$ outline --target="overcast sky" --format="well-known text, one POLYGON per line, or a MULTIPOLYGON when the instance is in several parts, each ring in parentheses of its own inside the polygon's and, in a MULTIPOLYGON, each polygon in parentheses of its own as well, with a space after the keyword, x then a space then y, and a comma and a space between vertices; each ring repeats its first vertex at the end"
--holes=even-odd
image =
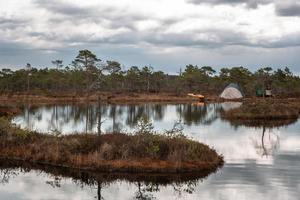
POLYGON ((63 59, 68 65, 80 49, 89 49, 96 53, 101 60, 116 60, 128 67, 135 65, 141 66, 150 65, 157 69, 172 73, 176 73, 187 64, 210 65, 217 69, 233 66, 248 66, 252 71, 262 66, 270 66, 274 68, 288 66, 296 73, 300 73, 300 0, 0 0, 0 67, 21 68, 28 62, 35 66, 51 66, 51 59, 63 59))

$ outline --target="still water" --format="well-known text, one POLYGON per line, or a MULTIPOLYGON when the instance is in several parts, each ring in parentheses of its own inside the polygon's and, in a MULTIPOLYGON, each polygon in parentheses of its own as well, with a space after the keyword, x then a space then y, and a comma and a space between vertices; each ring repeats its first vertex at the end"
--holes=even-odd
POLYGON ((283 199, 296 200, 300 198, 300 121, 286 122, 285 126, 269 128, 268 122, 262 127, 236 125, 220 118, 220 112, 241 105, 237 103, 226 103, 224 104, 154 104, 132 105, 64 105, 35 107, 31 106, 24 106, 23 113, 13 119, 14 123, 24 128, 50 134, 55 133, 68 134, 74 132, 82 133, 93 132, 133 131, 138 119, 145 115, 149 117, 157 131, 171 129, 175 122, 181 121, 184 125, 184 132, 190 137, 207 144, 216 149, 219 153, 224 155, 226 163, 222 169, 215 173, 203 178, 180 181, 170 181, 162 183, 158 181, 143 181, 143 179, 117 178, 110 179, 104 178, 95 182, 77 179, 70 175, 62 175, 50 171, 8 167, 2 167, 0 174, 0 199, 240 199, 283 199))

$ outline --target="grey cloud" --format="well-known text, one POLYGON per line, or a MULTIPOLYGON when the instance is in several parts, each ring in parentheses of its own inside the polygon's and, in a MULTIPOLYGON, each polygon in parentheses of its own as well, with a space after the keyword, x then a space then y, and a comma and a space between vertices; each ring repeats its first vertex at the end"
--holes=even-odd
POLYGON ((29 22, 28 20, 15 18, 13 17, 8 17, 0 16, 0 28, 3 29, 13 29, 18 28, 18 27, 27 25, 29 22))
POLYGON ((60 40, 58 39, 62 37, 58 34, 51 32, 46 33, 44 32, 40 32, 35 31, 27 33, 27 35, 34 38, 38 38, 46 41, 51 41, 60 40))
POLYGON ((70 4, 55 0, 53 1, 35 0, 34 2, 36 6, 47 9, 48 10, 52 12, 66 15, 79 16, 89 16, 93 14, 95 10, 90 9, 82 7, 75 6, 74 4, 70 4))
POLYGON ((148 17, 142 14, 130 13, 126 10, 118 9, 111 7, 105 6, 107 7, 87 7, 77 6, 73 4, 69 3, 65 3, 57 0, 51 1, 52 2, 41 0, 35 0, 34 2, 36 6, 47 10, 50 12, 63 15, 63 17, 54 17, 50 20, 54 23, 59 23, 65 21, 70 21, 75 24, 77 23, 88 22, 101 23, 101 25, 104 25, 103 21, 106 20, 109 28, 114 28, 125 27, 130 29, 134 29, 134 22, 142 20, 146 20, 148 17))
MULTIPOLYGON (((36 32, 31 33, 32 36, 42 38, 46 40, 55 39, 58 41, 69 43, 75 42, 76 43, 90 43, 94 42, 105 43, 135 44, 144 38, 144 33, 137 30, 136 23, 139 22, 149 20, 149 17, 141 13, 133 13, 124 8, 114 8, 105 6, 103 7, 86 7, 76 6, 75 4, 60 2, 62 1, 55 0, 50 3, 42 0, 35 0, 34 3, 39 8, 45 9, 49 12, 60 15, 52 15, 48 22, 50 26, 55 26, 65 22, 69 22, 75 26, 86 23, 94 23, 104 28, 115 30, 121 28, 126 28, 128 33, 119 34, 107 37, 103 36, 99 38, 95 35, 87 33, 73 35, 62 38, 55 34, 36 32)), ((178 18, 168 18, 164 19, 155 19, 162 25, 152 34, 156 34, 166 28, 182 20, 178 18)), ((150 33, 145 34, 150 36, 150 33)))
MULTIPOLYGON (((133 31, 128 31, 127 33, 117 34, 112 36, 102 37, 93 37, 89 34, 74 35, 61 42, 70 43, 97 44, 124 44, 129 45, 133 44, 146 43, 154 45, 163 46, 199 47, 210 48, 215 48, 230 45, 242 45, 249 46, 251 45, 243 34, 227 30, 221 30, 212 29, 208 30, 197 30, 185 33, 162 33, 158 30, 148 31, 150 30, 137 32, 133 31)), ((46 34, 45 37, 49 37, 46 34)))
MULTIPOLYGON (((248 45, 246 37, 239 33, 233 31, 212 29, 213 30, 197 30, 184 33, 164 33, 167 28, 173 24, 176 24, 183 19, 170 19, 158 20, 161 25, 158 29, 143 31, 137 31, 135 27, 136 22, 149 19, 149 17, 141 15, 118 11, 107 8, 101 8, 102 10, 95 8, 79 7, 56 1, 55 6, 52 1, 51 4, 41 0, 35 0, 36 5, 51 12, 62 14, 63 16, 54 19, 53 23, 59 23, 59 21, 71 20, 75 23, 81 20, 84 15, 84 20, 93 21, 95 20, 101 26, 106 26, 101 19, 105 19, 109 21, 109 29, 115 29, 121 27, 127 27, 128 31, 125 33, 105 37, 105 36, 98 37, 94 35, 84 33, 71 36, 60 42, 71 43, 89 44, 96 43, 101 44, 105 43, 110 44, 132 44, 147 43, 155 45, 172 46, 192 46, 194 47, 199 46, 207 48, 214 48, 229 45, 248 45)), ((47 40, 55 36, 55 35, 39 33, 32 33, 39 35, 47 40)), ((232 0, 229 2, 237 2, 237 0, 232 0)), ((56 40, 60 40, 58 36, 56 40)))
POLYGON ((260 47, 263 48, 278 48, 293 47, 300 46, 300 33, 295 33, 286 35, 273 41, 265 40, 252 41, 243 33, 237 32, 233 30, 221 29, 207 29, 205 30, 196 30, 184 33, 164 33, 158 30, 138 32, 130 31, 126 33, 118 34, 112 36, 104 37, 96 38, 98 37, 91 37, 91 35, 77 35, 68 39, 67 43, 77 42, 89 44, 94 44, 92 43, 101 44, 105 43, 108 44, 133 44, 146 43, 151 44, 157 46, 165 46, 170 47, 174 46, 181 47, 188 47, 215 48, 230 46, 260 47))
POLYGON ((187 2, 195 4, 200 4, 221 5, 237 5, 244 4, 249 8, 257 8, 259 4, 260 5, 264 5, 274 3, 275 5, 275 10, 277 15, 282 16, 300 16, 300 1, 298 0, 186 0, 187 2))
POLYGON ((241 4, 245 4, 250 8, 257 8, 258 5, 262 5, 271 3, 275 0, 187 0, 187 2, 197 4, 203 4, 203 3, 215 5, 223 4, 234 5, 241 4))
MULTIPOLYGON (((173 30, 173 25, 180 25, 182 21, 193 17, 198 18, 202 15, 189 15, 185 17, 177 15, 162 19, 158 16, 146 16, 138 10, 132 10, 125 7, 113 6, 82 7, 75 3, 56 0, 49 1, 41 0, 33 0, 35 7, 32 11, 33 15, 36 9, 48 12, 42 20, 37 19, 33 16, 26 18, 20 18, 19 12, 11 16, 6 16, 0 13, 0 32, 4 33, 0 39, 0 56, 1 64, 22 64, 28 62, 37 62, 31 64, 50 64, 49 60, 62 57, 67 63, 72 60, 78 49, 93 49, 104 59, 116 56, 114 59, 130 64, 159 63, 169 67, 190 62, 190 58, 193 62, 204 61, 218 65, 225 63, 249 63, 253 65, 258 63, 298 65, 299 59, 296 54, 300 47, 300 32, 292 34, 285 34, 280 38, 274 39, 274 37, 264 39, 254 38, 249 38, 247 33, 238 28, 219 27, 214 25, 196 30, 192 30, 181 33, 173 30), (172 59, 160 53, 160 49, 171 49, 174 47, 183 47, 177 49, 198 52, 190 55, 171 53, 172 59), (78 30, 71 31, 84 24, 104 28, 103 34, 98 35, 93 31, 78 30), (155 21, 160 26, 144 30, 138 29, 137 23, 148 20, 155 21), (252 52, 243 54, 240 49, 245 49, 252 52), (10 33, 15 34, 13 39, 9 36, 5 38, 10 33)), ((272 2, 271 0, 254 1, 248 0, 188 0, 193 3, 198 4, 225 5, 240 6, 244 8, 254 8, 259 5, 265 5, 272 2)), ((276 13, 282 16, 299 16, 298 12, 297 1, 289 0, 278 2, 280 0, 273 0, 276 13)), ((247 23, 240 22, 237 26, 247 26, 247 23)))
MULTIPOLYGON (((300 46, 300 34, 299 32, 297 33, 289 34, 282 37, 276 41, 272 42, 269 43, 269 47, 272 48, 282 48, 294 46, 294 47, 299 46, 300 46)), ((266 47, 268 47, 267 45, 266 47)))
POLYGON ((234 30, 222 29, 223 28, 216 29, 196 30, 183 33, 164 33, 164 28, 159 29, 150 30, 136 32, 135 30, 129 30, 125 33, 123 33, 105 36, 98 36, 91 33, 82 33, 68 36, 63 38, 54 33, 49 33, 33 32, 29 34, 33 37, 38 37, 43 40, 47 41, 51 40, 56 41, 67 46, 74 43, 91 45, 96 44, 109 44, 132 45, 137 45, 141 43, 146 43, 157 46, 163 46, 170 47, 174 46, 181 47, 199 47, 208 49, 213 48, 218 48, 228 46, 243 46, 248 47, 273 48, 280 48, 300 46, 300 32, 286 35, 276 40, 263 40, 251 41, 245 34, 234 30))
POLYGON ((208 29, 210 30, 205 30, 182 34, 151 34, 143 36, 143 41, 147 41, 151 44, 163 45, 176 46, 198 47, 207 48, 216 48, 228 46, 242 46, 249 47, 272 48, 280 48, 293 47, 300 46, 300 32, 286 35, 278 39, 273 41, 261 40, 256 41, 252 41, 248 38, 242 33, 236 32, 232 30, 216 29, 208 29), (198 37, 199 35, 205 37, 198 37))
MULTIPOLYGON (((135 24, 141 21, 146 21, 150 17, 142 13, 137 13, 131 12, 126 8, 118 8, 106 6, 98 7, 81 7, 74 4, 69 3, 65 3, 58 0, 51 1, 51 3, 43 0, 34 0, 35 5, 48 11, 53 13, 63 15, 61 16, 53 15, 49 21, 54 24, 56 24, 68 21, 74 24, 89 23, 95 23, 100 25, 106 28, 115 29, 123 27, 129 29, 133 31, 137 31, 135 24)), ((183 19, 174 17, 170 18, 158 19, 162 27, 167 27, 178 22, 183 19)))
POLYGON ((280 16, 300 16, 300 1, 294 0, 296 1, 281 1, 276 4, 276 13, 280 16))
MULTIPOLYGON (((127 11, 118 9, 114 9, 107 7, 98 8, 92 7, 79 7, 74 4, 66 3, 56 0, 50 3, 42 0, 35 0, 35 5, 52 13, 61 14, 59 15, 51 15, 48 27, 54 27, 67 20, 75 26, 79 23, 93 23, 111 30, 115 30, 122 27, 128 28, 127 30, 119 34, 102 35, 98 36, 92 33, 82 31, 82 33, 67 33, 62 37, 59 32, 56 32, 54 28, 47 32, 39 31, 25 32, 27 36, 44 41, 54 41, 66 47, 71 47, 71 44, 80 44, 95 45, 104 44, 137 45, 142 43, 146 43, 158 46, 165 46, 170 47, 174 46, 185 47, 217 48, 227 46, 240 46, 251 47, 274 48, 282 48, 287 47, 300 46, 300 33, 296 33, 292 35, 287 35, 275 41, 264 40, 254 41, 250 40, 245 33, 238 32, 237 30, 229 30, 223 27, 211 29, 203 29, 195 30, 183 33, 165 33, 170 25, 178 23, 181 19, 171 19, 157 20, 162 25, 155 29, 143 31, 136 29, 136 23, 150 18, 137 13, 131 13, 127 11)), ((222 3, 232 4, 245 3, 250 4, 250 0, 211 0, 210 3, 222 3)), ((0 18, 0 25, 15 24, 21 24, 26 22, 12 19, 5 19, 0 18)), ((270 1, 266 0, 259 2, 265 3, 270 1)), ((200 2, 208 2, 208 0, 204 0, 200 2)), ((251 1, 253 4, 258 1, 251 1)), ((196 3, 201 1, 194 0, 196 3)))
POLYGON ((215 48, 224 46, 229 45, 238 45, 246 43, 246 39, 242 34, 236 33, 232 31, 224 30, 208 29, 210 30, 196 30, 193 32, 183 33, 175 34, 177 33, 161 34, 147 34, 144 36, 144 40, 152 44, 158 44, 172 46, 172 45, 179 46, 201 47, 210 48, 215 48))

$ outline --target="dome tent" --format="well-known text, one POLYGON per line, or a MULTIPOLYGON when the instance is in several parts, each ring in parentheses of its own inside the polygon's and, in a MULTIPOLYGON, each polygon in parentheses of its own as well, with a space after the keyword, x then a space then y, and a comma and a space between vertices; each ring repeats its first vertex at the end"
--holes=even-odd
POLYGON ((244 95, 241 89, 237 84, 232 83, 228 85, 223 91, 220 96, 221 98, 226 99, 240 99, 244 97, 244 95))

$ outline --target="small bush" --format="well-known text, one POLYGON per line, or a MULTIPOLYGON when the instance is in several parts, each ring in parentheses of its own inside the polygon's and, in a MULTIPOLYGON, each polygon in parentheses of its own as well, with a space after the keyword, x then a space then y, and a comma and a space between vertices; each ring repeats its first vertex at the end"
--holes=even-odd
POLYGON ((113 149, 112 145, 105 143, 101 146, 101 147, 99 151, 100 157, 105 160, 112 160, 114 157, 113 149))

